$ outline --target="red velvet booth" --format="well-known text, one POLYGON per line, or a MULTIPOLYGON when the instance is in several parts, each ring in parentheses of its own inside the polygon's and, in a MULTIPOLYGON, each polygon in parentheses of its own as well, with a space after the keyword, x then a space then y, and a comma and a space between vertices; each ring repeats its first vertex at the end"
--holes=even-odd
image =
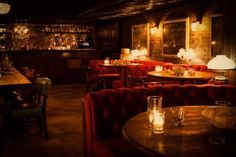
POLYGON ((100 65, 104 63, 104 60, 90 60, 89 63, 88 71, 86 73, 87 86, 87 90, 93 90, 91 91, 98 90, 104 88, 106 88, 106 86, 110 86, 111 89, 112 85, 107 85, 112 82, 114 80, 119 79, 120 75, 119 74, 119 69, 115 67, 104 67, 100 65))
POLYGON ((135 115, 146 110, 146 100, 148 95, 159 95, 163 96, 163 107, 179 105, 214 105, 215 100, 227 100, 234 106, 236 106, 236 86, 228 85, 209 85, 171 85, 155 86, 147 88, 142 87, 113 89, 107 89, 96 92, 87 93, 85 97, 84 116, 84 129, 85 137, 84 142, 85 154, 90 157, 97 156, 95 157, 121 156, 119 157, 128 156, 146 156, 126 141, 122 136, 122 126, 126 121, 135 115))
MULTIPOLYGON (((162 82, 163 84, 163 80, 158 79, 148 78, 147 73, 154 70, 156 65, 161 65, 165 69, 171 69, 175 66, 184 67, 182 68, 189 69, 193 69, 196 71, 206 71, 208 70, 206 65, 188 64, 175 64, 168 62, 164 62, 156 60, 131 60, 130 63, 138 63, 142 65, 138 66, 128 66, 127 68, 128 82, 128 86, 135 86, 136 83, 149 82, 162 82)), ((113 67, 104 67, 100 65, 105 61, 101 60, 90 60, 89 65, 90 70, 89 74, 87 78, 89 86, 96 86, 100 83, 102 79, 106 79, 111 78, 110 81, 113 81, 112 86, 113 88, 117 88, 122 87, 121 82, 117 80, 119 80, 119 68, 113 67)), ((169 81, 166 83, 179 83, 177 82, 169 81)), ((116 60, 112 60, 109 62, 113 62, 116 60)))

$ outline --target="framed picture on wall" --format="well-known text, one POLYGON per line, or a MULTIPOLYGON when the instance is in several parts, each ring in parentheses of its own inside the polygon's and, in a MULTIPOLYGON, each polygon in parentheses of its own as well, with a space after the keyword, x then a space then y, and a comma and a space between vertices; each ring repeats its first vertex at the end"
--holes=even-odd
POLYGON ((221 54, 223 47, 223 21, 222 14, 216 14, 211 16, 211 56, 213 57, 219 54, 221 54))
POLYGON ((180 48, 184 48, 184 49, 188 48, 189 38, 189 18, 185 18, 183 19, 178 19, 174 20, 166 21, 163 22, 163 52, 162 50, 163 56, 177 57, 177 54, 180 48))
POLYGON ((149 24, 147 23, 145 24, 132 25, 132 49, 144 49, 146 48, 148 52, 149 48, 149 24))

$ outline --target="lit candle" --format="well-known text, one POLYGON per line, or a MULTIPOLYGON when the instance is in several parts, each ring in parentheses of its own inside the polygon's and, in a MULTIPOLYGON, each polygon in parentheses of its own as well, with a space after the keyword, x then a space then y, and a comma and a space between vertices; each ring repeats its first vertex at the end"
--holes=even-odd
POLYGON ((148 116, 149 124, 147 125, 152 126, 154 118, 153 110, 148 110, 147 114, 148 112, 148 116))
POLYGON ((186 70, 184 70, 184 76, 188 76, 188 71, 186 70))
POLYGON ((155 71, 158 72, 162 72, 163 70, 163 66, 155 66, 155 71))
POLYGON ((109 58, 107 58, 104 60, 104 64, 109 64, 109 58))
POLYGON ((165 115, 164 111, 160 110, 156 110, 154 113, 153 128, 153 132, 157 134, 160 134, 164 132, 164 125, 165 119, 165 115))

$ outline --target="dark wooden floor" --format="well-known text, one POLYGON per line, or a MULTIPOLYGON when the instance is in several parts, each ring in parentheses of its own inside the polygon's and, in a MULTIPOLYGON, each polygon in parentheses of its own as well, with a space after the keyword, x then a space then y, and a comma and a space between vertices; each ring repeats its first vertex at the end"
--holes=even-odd
POLYGON ((83 157, 82 124, 82 109, 84 97, 86 90, 86 86, 77 84, 75 85, 64 85, 52 86, 49 96, 47 108, 48 127, 49 135, 49 140, 45 141, 42 134, 39 133, 36 128, 34 129, 28 129, 26 133, 21 133, 18 135, 16 144, 11 140, 11 136, 8 131, 5 130, 3 139, 4 139, 2 150, 2 157, 83 157))

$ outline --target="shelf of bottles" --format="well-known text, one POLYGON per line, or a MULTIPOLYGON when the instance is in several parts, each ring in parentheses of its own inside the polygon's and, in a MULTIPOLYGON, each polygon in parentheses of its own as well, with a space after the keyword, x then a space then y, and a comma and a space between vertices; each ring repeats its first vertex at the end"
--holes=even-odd
POLYGON ((70 49, 82 48, 87 47, 92 47, 92 35, 93 27, 88 25, 84 25, 66 24, 57 24, 53 25, 46 25, 42 31, 43 32, 46 34, 46 38, 49 44, 48 47, 48 49, 55 49, 59 50, 70 49))
POLYGON ((14 50, 69 50, 85 48, 93 48, 94 26, 92 25, 88 25, 66 24, 44 24, 46 25, 40 24, 18 23, 13 23, 10 28, 10 32, 11 38, 6 39, 4 35, 0 35, 0 45, 4 41, 8 41, 9 45, 9 49, 14 50))
POLYGON ((7 28, 7 27, 0 25, 0 50, 6 50, 9 46, 9 42, 8 44, 9 38, 9 32, 7 28))
POLYGON ((45 25, 45 28, 41 31, 45 32, 50 33, 90 33, 92 31, 93 27, 88 25, 83 25, 67 24, 56 24, 52 25, 45 25))

